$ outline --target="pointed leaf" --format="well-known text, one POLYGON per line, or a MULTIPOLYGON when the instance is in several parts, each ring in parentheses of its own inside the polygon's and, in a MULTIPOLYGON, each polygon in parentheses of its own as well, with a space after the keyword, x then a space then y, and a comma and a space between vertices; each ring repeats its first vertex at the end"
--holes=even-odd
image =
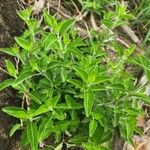
POLYGON ((27 7, 27 8, 22 10, 18 12, 19 17, 23 20, 26 21, 30 19, 30 16, 32 12, 32 7, 27 7))
POLYGON ((90 121, 89 128, 89 136, 92 137, 98 125, 97 121, 93 119, 90 121))
POLYGON ((32 91, 33 92, 29 93, 29 96, 31 99, 32 100, 39 104, 41 104, 42 103, 39 96, 37 95, 38 94, 32 91))
POLYGON ((12 76, 16 78, 17 72, 15 67, 9 60, 5 60, 6 64, 7 70, 10 76, 12 76))
POLYGON ((0 51, 12 56, 15 56, 16 58, 17 55, 13 50, 12 48, 0 48, 0 51))
POLYGON ((18 45, 24 49, 29 51, 32 50, 32 43, 29 43, 31 42, 21 37, 15 37, 15 41, 16 41, 18 45))
POLYGON ((6 80, 0 84, 0 91, 1 91, 6 88, 12 85, 12 84, 14 80, 12 79, 8 79, 6 80))
POLYGON ((80 78, 85 82, 87 82, 88 74, 87 72, 82 69, 78 67, 74 67, 74 69, 80 78))
POLYGON ((62 111, 58 109, 54 111, 54 116, 59 120, 64 120, 66 117, 66 113, 65 113, 62 111))
POLYGON ((42 122, 39 127, 39 144, 41 142, 49 136, 52 131, 53 123, 51 115, 50 117, 43 119, 42 122))
POLYGON ((15 126, 14 124, 12 128, 11 128, 9 136, 11 137, 17 130, 21 128, 21 124, 15 124, 15 126))
POLYGON ((33 122, 28 122, 27 127, 27 136, 32 150, 38 150, 38 141, 37 137, 38 137, 37 127, 35 123, 33 122))
POLYGON ((63 146, 63 143, 61 143, 58 145, 57 146, 55 149, 56 150, 62 150, 63 146))
POLYGON ((56 34, 50 33, 49 34, 45 36, 42 42, 42 44, 46 49, 51 47, 52 44, 56 41, 57 41, 57 37, 54 35, 56 34))
POLYGON ((31 78, 33 73, 32 74, 32 69, 27 71, 22 71, 13 83, 13 86, 15 86, 21 83, 26 80, 26 79, 31 78))
POLYGON ((78 80, 72 79, 67 79, 68 82, 71 83, 77 87, 81 89, 83 87, 82 83, 78 80))
POLYGON ((86 90, 88 91, 84 91, 84 107, 86 116, 89 117, 91 113, 94 102, 94 94, 92 90, 86 90))
POLYGON ((148 104, 150 104, 150 97, 144 94, 137 94, 133 96, 137 97, 136 98, 148 104))
POLYGON ((73 25, 75 23, 75 19, 69 19, 71 20, 66 20, 62 22, 61 21, 61 26, 59 30, 59 31, 61 35, 65 34, 73 25))
POLYGON ((95 79, 94 84, 99 84, 107 81, 110 80, 109 77, 100 75, 101 76, 97 76, 95 79))
POLYGON ((70 138, 68 142, 74 144, 81 144, 83 142, 87 141, 88 137, 82 134, 77 134, 79 135, 76 135, 71 138, 70 138))
POLYGON ((28 117, 26 110, 23 109, 19 107, 5 107, 1 110, 4 110, 2 111, 14 117, 24 119, 29 119, 29 115, 28 117))
POLYGON ((52 16, 46 11, 44 13, 44 19, 45 23, 47 23, 50 27, 51 29, 52 27, 52 31, 53 29, 56 33, 58 26, 56 19, 52 16))

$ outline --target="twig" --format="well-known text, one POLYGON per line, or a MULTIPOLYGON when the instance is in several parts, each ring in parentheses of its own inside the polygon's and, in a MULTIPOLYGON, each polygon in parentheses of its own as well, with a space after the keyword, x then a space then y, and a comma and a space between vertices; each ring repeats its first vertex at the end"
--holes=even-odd
POLYGON ((120 43, 127 48, 131 47, 124 41, 118 37, 116 37, 116 40, 120 43))
POLYGON ((127 25, 125 25, 121 26, 121 27, 126 34, 130 37, 130 39, 140 47, 141 43, 140 39, 136 36, 133 30, 127 25))
POLYGON ((99 30, 99 28, 96 23, 93 12, 91 12, 90 16, 91 24, 94 30, 97 30, 95 31, 99 30))
POLYGON ((7 74, 9 74, 7 71, 0 67, 0 70, 7 74))
POLYGON ((59 0, 58 4, 57 13, 58 17, 59 15, 61 3, 61 0, 59 0))

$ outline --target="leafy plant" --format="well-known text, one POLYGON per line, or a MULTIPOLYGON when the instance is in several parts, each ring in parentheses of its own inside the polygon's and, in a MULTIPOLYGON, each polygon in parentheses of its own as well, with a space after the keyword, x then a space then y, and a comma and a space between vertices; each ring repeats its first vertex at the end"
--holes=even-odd
POLYGON ((93 11, 100 15, 101 15, 101 13, 105 10, 103 9, 107 6, 113 5, 115 2, 115 0, 105 0, 101 1, 97 0, 79 0, 79 1, 83 8, 83 10, 89 11, 93 11))
MULTIPOLYGON (((18 96, 22 101, 22 107, 10 106, 4 107, 3 111, 8 114, 21 120, 11 128, 10 137, 18 130, 22 130, 21 145, 24 149, 25 148, 30 146, 32 150, 38 150, 39 147, 44 147, 48 146, 45 142, 45 140, 53 136, 54 140, 50 146, 51 147, 56 147, 61 149, 64 143, 68 146, 77 145, 89 150, 104 150, 108 148, 102 147, 103 143, 110 142, 116 129, 118 129, 124 139, 131 143, 132 143, 132 136, 134 132, 138 132, 136 125, 136 117, 143 114, 142 110, 138 107, 138 101, 141 100, 150 104, 150 98, 144 94, 145 87, 134 87, 135 78, 126 71, 125 65, 131 62, 132 54, 134 50, 133 46, 128 49, 118 48, 115 42, 112 43, 116 51, 115 52, 116 58, 107 62, 109 57, 104 48, 105 42, 101 43, 93 37, 91 40, 82 40, 75 31, 73 27, 75 23, 75 19, 61 21, 61 22, 52 16, 46 11, 44 11, 44 23, 49 27, 45 31, 37 19, 31 17, 31 7, 20 12, 19 15, 26 23, 28 27, 25 31, 22 36, 15 38, 16 43, 13 47, 0 49, 2 51, 16 58, 17 62, 16 64, 6 59, 6 68, 11 78, 6 80, 0 84, 0 91, 10 86, 18 91, 18 96)), ((141 63, 133 59, 137 63, 141 63)))

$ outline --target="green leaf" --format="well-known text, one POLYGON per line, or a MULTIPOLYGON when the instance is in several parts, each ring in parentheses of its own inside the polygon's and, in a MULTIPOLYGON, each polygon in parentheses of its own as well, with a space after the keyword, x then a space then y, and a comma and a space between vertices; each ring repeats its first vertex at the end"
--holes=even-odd
POLYGON ((106 89, 116 90, 121 91, 126 91, 125 87, 121 84, 114 84, 106 86, 106 89))
POLYGON ((58 101, 60 97, 59 95, 57 96, 56 96, 51 99, 46 100, 45 103, 46 104, 41 105, 32 115, 32 117, 45 113, 46 113, 53 110, 53 108, 58 108, 56 106, 58 101))
POLYGON ((58 145, 57 146, 55 149, 56 150, 62 150, 63 146, 63 142, 58 145))
MULTIPOLYGON (((68 126, 70 125, 70 121, 59 121, 61 122, 57 122, 56 128, 57 126, 59 130, 63 132, 67 130, 68 126)), ((54 126, 54 128, 55 128, 55 127, 54 126)))
POLYGON ((52 27, 52 31, 53 29, 56 33, 58 29, 58 25, 56 19, 52 16, 46 11, 44 13, 44 19, 45 23, 49 25, 50 27, 51 29, 52 27))
POLYGON ((33 71, 36 70, 38 71, 39 70, 38 67, 38 62, 34 59, 30 59, 29 62, 31 66, 33 71))
POLYGON ((48 35, 44 36, 42 43, 42 44, 46 49, 50 48, 52 44, 56 41, 57 41, 57 37, 54 35, 56 34, 50 33, 48 35))
POLYGON ((92 137, 98 125, 98 122, 96 120, 92 119, 90 122, 89 127, 89 136, 92 137))
POLYGON ((75 98, 74 100, 68 95, 65 96, 67 106, 69 107, 67 108, 76 109, 80 109, 84 107, 80 104, 75 102, 75 98))
POLYGON ((58 109, 54 111, 54 116, 59 120, 64 120, 66 117, 66 113, 65 113, 62 111, 58 109))
POLYGON ((9 60, 5 60, 6 64, 7 70, 10 76, 12 76, 16 78, 17 72, 15 67, 9 60))
POLYGON ((39 132, 39 143, 40 143, 45 139, 51 134, 53 125, 52 116, 50 116, 48 117, 43 119, 41 125, 40 123, 38 134, 39 132))
POLYGON ((13 86, 15 86, 21 83, 27 79, 32 77, 33 74, 32 69, 30 69, 32 70, 22 71, 13 83, 12 87, 13 86))
POLYGON ((63 109, 66 110, 71 108, 69 107, 68 107, 66 103, 59 103, 61 104, 57 104, 55 108, 59 109, 63 109))
POLYGON ((51 99, 52 107, 56 107, 57 104, 60 98, 60 95, 56 95, 58 96, 55 96, 51 99))
POLYGON ((14 124, 12 128, 11 128, 9 136, 11 137, 17 130, 21 128, 21 124, 15 124, 15 126, 14 124))
POLYGON ((128 118, 125 122, 126 133, 126 137, 129 143, 131 141, 133 133, 134 133, 134 130, 135 126, 132 126, 135 124, 135 120, 133 117, 131 120, 131 117, 128 121, 128 118))
POLYGON ((133 96, 137 98, 137 99, 142 101, 148 104, 150 104, 150 97, 144 94, 137 94, 133 96))
POLYGON ((78 67, 74 67, 74 69, 80 78, 85 82, 89 81, 88 80, 88 73, 82 69, 78 67))
POLYGON ((24 119, 29 119, 29 115, 28 117, 26 110, 23 109, 19 107, 5 107, 1 110, 6 113, 7 113, 7 114, 17 118, 24 119))
POLYGON ((1 91, 6 88, 12 85, 12 84, 14 80, 12 79, 6 79, 5 81, 0 84, 0 91, 1 91))
POLYGON ((89 143, 85 142, 87 143, 82 143, 82 146, 87 150, 102 150, 99 145, 95 145, 95 143, 87 142, 89 143))
POLYGON ((100 125, 98 126, 97 127, 93 135, 92 136, 91 138, 90 136, 90 141, 95 143, 96 144, 102 144, 103 142, 102 143, 103 138, 103 136, 104 138, 107 133, 104 132, 104 128, 100 125), (101 133, 102 134, 97 134, 97 133, 101 133))
POLYGON ((65 82, 67 78, 68 72, 67 74, 67 69, 66 71, 64 67, 61 67, 60 69, 60 73, 62 80, 62 82, 65 82))
POLYGON ((98 109, 97 109, 93 112, 92 113, 92 117, 97 120, 99 121, 102 117, 103 118, 102 112, 98 109))
POLYGON ((63 34, 67 33, 67 32, 74 24, 75 23, 75 19, 69 19, 71 20, 66 20, 62 22, 61 22, 59 31, 62 36, 63 34))
POLYGON ((48 109, 48 106, 47 108, 45 104, 44 104, 42 105, 33 113, 32 117, 34 117, 42 114, 50 111, 52 109, 48 109))
POLYGON ((41 104, 42 103, 40 97, 37 95, 38 94, 32 91, 33 92, 29 93, 29 96, 31 99, 32 100, 39 104, 41 104))
POLYGON ((0 51, 12 56, 16 56, 15 57, 17 56, 16 52, 14 52, 12 48, 0 48, 0 51))
POLYGON ((67 79, 68 82, 71 83, 77 87, 81 89, 82 89, 83 85, 81 84, 83 83, 78 80, 74 79, 67 79))
POLYGON ((27 129, 26 127, 22 134, 20 144, 21 147, 27 147, 25 146, 29 145, 29 141, 27 135, 27 129))
POLYGON ((149 80, 150 80, 150 66, 149 68, 150 64, 150 61, 147 57, 140 55, 136 56, 135 58, 131 59, 131 62, 136 64, 142 67, 144 70, 149 80))
POLYGON ((133 45, 128 48, 129 49, 124 50, 124 52, 125 56, 129 56, 128 57, 133 53, 136 48, 136 45, 133 45))
POLYGON ((38 150, 38 141, 37 136, 38 138, 38 133, 36 124, 33 122, 28 122, 27 127, 27 136, 32 150, 38 150))
POLYGON ((88 91, 84 91, 84 107, 86 116, 89 117, 91 113, 94 102, 94 94, 92 90, 86 90, 88 91))
POLYGON ((27 20, 26 22, 30 32, 30 34, 34 35, 34 32, 38 32, 37 31, 39 27, 40 23, 37 19, 30 18, 32 19, 27 20))
POLYGON ((87 141, 88 137, 82 134, 77 134, 79 135, 76 135, 71 138, 70 138, 68 142, 74 144, 81 144, 83 142, 87 141))
POLYGON ((68 44, 67 47, 68 48, 72 49, 70 48, 76 48, 80 46, 85 46, 86 45, 83 41, 82 39, 78 38, 76 39, 75 39, 68 44))
POLYGON ((19 17, 26 22, 28 19, 29 21, 32 11, 32 7, 27 7, 27 8, 22 10, 18 12, 19 17))
POLYGON ((99 84, 107 81, 110 80, 109 77, 100 75, 96 77, 94 83, 95 84, 99 84))
POLYGON ((15 37, 15 40, 19 46, 26 50, 31 51, 32 49, 32 43, 29 43, 31 42, 21 37, 15 37))

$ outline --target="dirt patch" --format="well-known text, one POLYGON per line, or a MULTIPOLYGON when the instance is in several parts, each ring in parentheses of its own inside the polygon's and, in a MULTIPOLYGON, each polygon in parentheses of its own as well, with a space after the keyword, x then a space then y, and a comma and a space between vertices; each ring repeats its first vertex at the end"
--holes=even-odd
POLYGON ((20 34, 21 32, 22 27, 22 23, 17 14, 17 10, 19 9, 18 5, 17 0, 9 1, 11 0, 0 0, 0 47, 4 47, 9 46, 13 43, 13 37, 20 34))
MULTIPOLYGON (((17 14, 18 5, 16 0, 11 1, 9 0, 0 0, 0 47, 6 47, 11 46, 11 45, 14 41, 14 36, 15 36, 19 35, 22 31, 21 30, 23 26, 23 25, 17 14)), ((17 105, 19 104, 19 100, 15 97, 15 91, 9 88, 9 89, 0 92, 0 150, 17 150, 17 142, 18 138, 17 136, 12 138, 9 137, 9 132, 11 127, 16 121, 17 120, 13 119, 4 113, 2 112, 2 108, 7 105, 17 105)), ((4 60, 8 58, 9 57, 3 54, 0 54, 0 67, 3 68, 4 68, 4 60)), ((2 71, 0 71, 0 83, 6 79, 7 79, 8 75, 2 71)))

